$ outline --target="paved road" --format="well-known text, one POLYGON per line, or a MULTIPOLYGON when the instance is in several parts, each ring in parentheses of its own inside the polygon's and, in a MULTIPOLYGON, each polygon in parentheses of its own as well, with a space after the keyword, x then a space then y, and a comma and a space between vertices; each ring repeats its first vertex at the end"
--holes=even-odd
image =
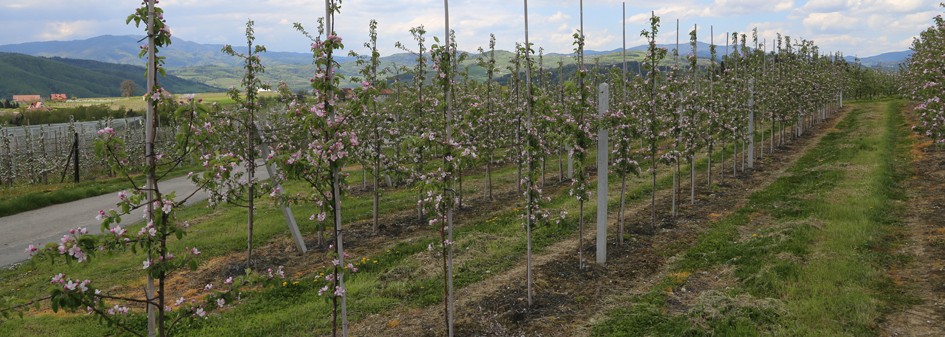
MULTIPOLYGON (((90 233, 99 233, 101 223, 94 218, 100 210, 114 209, 118 200, 117 192, 99 196, 47 207, 0 218, 0 266, 7 266, 27 260, 28 254, 24 252, 30 243, 41 247, 49 242, 57 241, 71 229, 78 227, 86 227, 90 233)), ((184 197, 196 190, 196 186, 183 176, 159 182, 159 187, 163 193, 177 192, 177 197, 184 197)), ((130 224, 141 220, 141 212, 133 212, 122 218, 122 224, 130 224)), ((198 192, 185 204, 190 205, 207 199, 207 194, 203 192, 198 192)), ((268 174, 264 166, 257 169, 256 176, 260 179, 268 179, 268 174)))

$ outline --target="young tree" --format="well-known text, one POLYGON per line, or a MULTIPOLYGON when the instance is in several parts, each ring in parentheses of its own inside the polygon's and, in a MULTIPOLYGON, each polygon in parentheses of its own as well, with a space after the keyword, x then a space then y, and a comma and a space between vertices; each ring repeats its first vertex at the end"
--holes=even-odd
MULTIPOLYGON (((369 26, 369 42, 364 43, 364 47, 370 49, 370 58, 360 58, 355 62, 363 68, 359 72, 363 78, 361 86, 356 89, 357 100, 354 101, 354 122, 361 135, 365 135, 363 141, 369 146, 363 146, 359 148, 366 158, 371 167, 373 183, 373 212, 372 232, 377 234, 379 219, 379 177, 381 173, 381 166, 387 161, 387 157, 384 153, 383 148, 385 141, 389 139, 390 125, 393 120, 389 113, 384 109, 380 109, 378 103, 379 87, 378 69, 380 65, 380 54, 377 48, 377 21, 371 20, 369 26)), ((352 55, 356 56, 352 50, 352 55)))
POLYGON ((572 186, 568 193, 579 201, 579 242, 578 253, 580 270, 584 268, 583 248, 584 218, 584 202, 590 199, 589 179, 586 166, 588 152, 592 144, 590 106, 588 100, 589 90, 585 82, 587 74, 584 64, 584 52, 585 38, 583 30, 583 1, 581 1, 581 29, 573 34, 575 50, 578 60, 578 70, 576 74, 577 86, 572 86, 566 91, 577 98, 577 102, 570 105, 567 128, 573 142, 574 175, 572 179, 572 186))
POLYGON ((148 47, 142 50, 140 56, 148 55, 148 92, 145 96, 148 111, 146 124, 145 149, 146 162, 144 166, 134 166, 129 159, 125 143, 110 126, 98 131, 99 140, 96 144, 96 153, 111 163, 113 169, 118 172, 134 187, 131 192, 119 191, 117 209, 99 211, 97 218, 102 221, 102 231, 108 235, 93 236, 84 228, 73 229, 57 243, 52 243, 41 249, 32 245, 26 250, 32 255, 38 254, 54 260, 61 255, 66 261, 86 262, 100 251, 143 251, 146 257, 141 266, 147 277, 144 299, 111 294, 102 288, 96 288, 91 280, 73 279, 61 273, 52 278, 49 300, 54 311, 84 309, 96 315, 119 332, 142 336, 168 336, 186 320, 205 317, 208 311, 235 300, 232 292, 215 292, 207 295, 205 304, 200 304, 195 300, 187 301, 183 299, 172 305, 167 299, 166 281, 173 272, 185 266, 196 267, 194 257, 200 254, 198 248, 187 248, 182 252, 172 253, 170 242, 175 238, 179 240, 186 234, 188 223, 177 220, 174 210, 184 204, 193 194, 177 198, 173 193, 163 194, 159 187, 158 181, 192 155, 193 139, 191 132, 178 132, 173 145, 157 151, 154 144, 159 125, 155 117, 159 109, 173 112, 168 115, 188 131, 196 128, 196 116, 207 112, 191 99, 178 105, 170 94, 158 84, 156 74, 163 71, 163 57, 157 57, 158 50, 171 44, 170 31, 163 19, 163 10, 155 6, 156 0, 148 0, 127 18, 127 23, 134 21, 137 27, 144 23, 148 32, 148 47), (135 235, 121 225, 122 216, 141 210, 146 223, 135 235), (147 330, 142 332, 137 320, 127 315, 131 303, 147 306, 148 315, 147 330), (132 172, 143 170, 147 179, 146 186, 140 186, 131 176, 132 172), (168 171, 158 173, 159 167, 168 171))
POLYGON ((481 101, 472 103, 471 115, 473 119, 471 123, 473 133, 478 135, 476 144, 483 153, 486 167, 485 191, 490 200, 494 199, 492 181, 492 165, 494 161, 495 152, 502 146, 501 137, 505 129, 501 113, 496 107, 496 99, 494 95, 494 80, 496 68, 495 51, 495 34, 490 34, 489 48, 488 52, 479 47, 480 56, 477 62, 479 66, 485 69, 487 78, 485 84, 486 88, 484 105, 481 101))
POLYGON ((235 111, 217 110, 203 116, 200 124, 204 125, 204 130, 195 130, 195 136, 203 152, 201 156, 206 171, 191 176, 192 180, 199 185, 205 186, 210 196, 209 201, 210 205, 225 203, 245 208, 247 212, 247 249, 246 264, 247 268, 253 266, 253 238, 255 215, 255 201, 260 196, 257 191, 261 189, 269 189, 268 184, 264 185, 256 178, 255 173, 257 167, 259 131, 256 126, 259 120, 257 116, 262 105, 258 96, 258 90, 270 88, 259 79, 258 74, 265 71, 258 54, 267 51, 263 45, 254 45, 255 38, 252 20, 247 20, 245 33, 248 51, 244 54, 236 51, 228 44, 222 49, 225 54, 241 59, 244 64, 245 73, 241 82, 244 92, 232 87, 227 94, 236 104, 235 111))
POLYGON ((695 155, 701 146, 704 138, 704 128, 706 116, 705 109, 705 98, 704 94, 701 90, 697 52, 697 26, 690 33, 690 42, 691 52, 687 57, 689 64, 689 76, 683 105, 684 112, 681 122, 681 135, 683 148, 682 155, 686 158, 690 165, 690 203, 695 205, 695 155))
MULTIPOLYGON (((335 52, 344 48, 341 37, 334 31, 335 14, 340 12, 340 1, 329 0, 326 4, 326 17, 319 20, 318 35, 313 37, 301 24, 295 23, 295 28, 312 41, 313 62, 316 68, 311 83, 313 94, 312 101, 300 100, 290 96, 282 98, 289 103, 285 116, 292 128, 292 132, 285 133, 275 146, 272 160, 284 168, 284 172, 307 182, 311 188, 311 192, 300 199, 312 202, 318 214, 311 217, 322 223, 331 213, 334 237, 332 246, 335 250, 332 257, 333 271, 329 276, 333 289, 323 289, 320 293, 330 297, 332 304, 332 321, 333 333, 347 336, 347 298, 344 280, 347 270, 352 269, 351 263, 346 265, 342 231, 342 195, 344 176, 341 170, 354 148, 359 147, 359 140, 351 125, 349 116, 338 105, 341 100, 342 91, 340 86, 341 76, 335 72, 339 66, 334 56, 335 52)), ((288 90, 282 90, 284 95, 288 90)))
POLYGON ((120 83, 120 89, 122 97, 132 97, 137 89, 137 85, 131 80, 125 80, 120 83))
POLYGON ((660 116, 660 110, 662 98, 658 96, 658 82, 659 76, 657 67, 666 54, 666 50, 656 46, 656 39, 660 25, 660 18, 651 12, 650 29, 641 31, 641 35, 648 40, 649 47, 644 61, 650 69, 645 80, 649 98, 640 106, 645 113, 645 117, 641 119, 641 135, 647 147, 646 152, 651 162, 652 191, 651 196, 651 229, 656 229, 656 176, 658 153, 658 145, 663 136, 661 131, 663 126, 660 116))
POLYGON ((418 187, 417 199, 418 221, 424 221, 424 191, 422 182, 425 178, 423 174, 427 151, 431 146, 434 134, 427 123, 416 123, 427 119, 429 100, 424 94, 424 86, 426 78, 426 42, 425 38, 426 30, 422 25, 410 29, 410 33, 419 46, 416 52, 412 51, 399 41, 395 44, 397 48, 417 56, 417 60, 413 75, 414 84, 416 91, 407 96, 413 103, 413 107, 407 112, 403 121, 401 133, 407 138, 402 145, 406 147, 404 151, 412 165, 412 178, 418 187))
POLYGON ((454 210, 457 202, 455 183, 461 157, 475 157, 473 150, 455 141, 453 137, 454 121, 452 98, 456 63, 453 62, 455 46, 450 38, 448 1, 444 0, 445 37, 442 43, 434 36, 435 44, 431 45, 430 49, 435 75, 432 80, 434 85, 442 90, 442 96, 439 96, 437 109, 442 109, 441 119, 433 120, 433 129, 441 132, 432 132, 431 139, 443 149, 443 155, 434 172, 425 174, 428 193, 427 204, 437 216, 429 221, 430 225, 439 227, 441 252, 443 261, 444 301, 444 317, 448 335, 454 335, 454 318, 455 310, 453 300, 454 295, 453 282, 453 239, 454 210))

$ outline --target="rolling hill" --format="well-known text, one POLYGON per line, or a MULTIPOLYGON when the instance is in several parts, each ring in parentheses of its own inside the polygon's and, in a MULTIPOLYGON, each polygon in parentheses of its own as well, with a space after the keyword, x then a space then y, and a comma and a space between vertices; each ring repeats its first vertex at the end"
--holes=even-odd
MULTIPOLYGON (((860 63, 865 66, 870 67, 895 68, 912 56, 913 52, 912 50, 906 50, 908 51, 890 52, 868 57, 860 58, 860 63)), ((852 56, 846 56, 845 59, 849 62, 854 62, 856 58, 852 56)))
MULTIPOLYGON (((162 55, 167 57, 168 74, 220 88, 239 86, 243 72, 238 60, 223 54, 220 50, 224 46, 217 44, 202 44, 176 38, 173 44, 162 50, 162 55)), ((91 59, 112 63, 139 65, 143 62, 137 57, 140 36, 100 36, 84 40, 36 42, 0 46, 0 52, 6 51, 46 57, 66 57, 74 59, 91 59)), ((308 89, 312 68, 311 54, 305 53, 283 52, 268 52, 261 55, 267 72, 259 76, 263 81, 274 85, 283 80, 294 90, 308 89)), ((911 54, 910 50, 862 58, 861 63, 865 66, 895 67, 911 54)), ((604 51, 587 50, 584 56, 590 66, 598 62, 603 65, 619 64, 621 60, 621 49, 604 51)), ((415 56, 407 53, 400 53, 381 57, 381 69, 397 66, 413 67, 415 56)), ((559 60, 566 66, 577 62, 571 53, 546 53, 544 59, 544 67, 556 69, 559 60)), ((514 54, 508 51, 496 51, 497 65, 497 77, 509 74, 509 67, 514 54)), ((357 76, 356 57, 344 56, 338 58, 340 65, 339 73, 348 77, 357 76)), ((486 72, 475 64, 479 53, 469 53, 469 58, 463 66, 468 67, 471 79, 482 81, 486 72)), ((628 61, 640 61, 648 46, 643 45, 627 48, 628 61)), ((707 60, 710 56, 708 44, 699 41, 697 57, 707 60)), ((672 62, 672 52, 675 44, 660 44, 659 47, 669 50, 666 62, 672 62)), ((681 57, 690 54, 689 42, 680 43, 681 57)), ((725 45, 717 46, 717 52, 720 56, 726 52, 725 45)), ((345 86, 355 86, 355 82, 347 82, 345 86)), ((848 61, 852 62, 853 58, 848 56, 848 61)))
MULTIPOLYGON (((91 59, 111 63, 138 65, 144 63, 138 56, 142 36, 122 36, 104 35, 83 40, 61 41, 33 42, 0 46, 0 52, 8 52, 25 54, 34 56, 57 57, 64 57, 76 59, 91 59)), ((161 50, 161 55, 167 57, 166 65, 169 69, 204 66, 240 66, 239 59, 225 55, 220 50, 225 46, 221 44, 203 44, 175 38, 171 45, 161 50)), ((268 52, 263 55, 263 63, 270 64, 311 65, 311 53, 281 52, 268 52)), ((351 59, 342 56, 341 60, 351 59)))
MULTIPOLYGON (((145 88, 145 67, 106 63, 88 60, 38 57, 13 53, 0 53, 0 98, 9 98, 16 94, 38 94, 46 96, 52 93, 64 93, 72 97, 116 97, 121 95, 120 83, 125 80, 133 80, 139 88, 145 88)), ((169 91, 179 93, 214 92, 223 91, 221 89, 174 76, 169 76, 159 80, 169 91)), ((143 94, 143 89, 139 89, 135 94, 143 94)))

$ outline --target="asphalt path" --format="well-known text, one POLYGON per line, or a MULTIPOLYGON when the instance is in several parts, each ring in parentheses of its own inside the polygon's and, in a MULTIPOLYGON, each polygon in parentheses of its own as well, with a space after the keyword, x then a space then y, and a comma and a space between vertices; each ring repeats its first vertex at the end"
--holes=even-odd
MULTIPOLYGON (((95 219, 99 210, 115 209, 118 198, 117 192, 56 205, 0 218, 0 266, 8 266, 25 261, 29 258, 26 248, 31 244, 41 247, 50 242, 56 242, 72 228, 85 227, 92 233, 100 233, 101 222, 95 219)), ((160 191, 166 194, 174 191, 179 199, 193 193, 197 188, 185 175, 159 182, 160 191)), ((121 224, 126 225, 142 221, 142 212, 134 211, 122 217, 121 224)), ((184 205, 190 205, 207 199, 209 195, 199 190, 184 205)), ((264 165, 257 168, 256 176, 260 179, 268 179, 269 176, 264 165)))

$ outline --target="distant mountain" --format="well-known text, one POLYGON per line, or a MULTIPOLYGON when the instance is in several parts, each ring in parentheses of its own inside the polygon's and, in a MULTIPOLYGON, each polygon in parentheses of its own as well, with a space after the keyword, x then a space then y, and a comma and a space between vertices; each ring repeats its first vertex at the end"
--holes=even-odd
MULTIPOLYGON (((216 87, 225 88, 239 86, 243 71, 238 60, 221 53, 222 44, 202 44, 175 38, 170 46, 162 50, 169 73, 183 78, 216 87)), ((137 57, 141 38, 134 36, 100 36, 84 40, 67 41, 35 42, 0 46, 0 51, 15 52, 36 56, 61 57, 76 59, 88 59, 112 63, 139 65, 144 63, 137 57)), ((274 85, 284 80, 293 90, 308 89, 312 68, 311 53, 267 52, 261 55, 267 72, 260 75, 263 81, 274 85)), ((605 51, 585 50, 585 61, 589 64, 614 65, 622 61, 621 48, 605 51)), ((878 55, 861 59, 862 63, 867 66, 884 65, 894 67, 911 55, 908 51, 878 55)), ((381 57, 381 68, 393 69, 394 65, 411 68, 415 65, 416 56, 409 53, 400 53, 381 57)), ((559 60, 566 66, 577 62, 572 54, 546 53, 543 60, 545 68, 557 68, 559 60)), ((514 54, 508 51, 496 50, 497 77, 508 74, 514 54)), ((343 56, 336 58, 341 66, 338 72, 350 78, 358 75, 358 69, 355 57, 343 56)), ((469 53, 469 59, 463 66, 469 68, 470 78, 480 80, 485 78, 485 70, 476 65, 477 52, 469 53)), ((640 61, 647 49, 646 44, 627 49, 628 61, 640 61)), ((699 41, 697 47, 699 59, 710 59, 710 45, 699 41)), ((673 62, 672 52, 676 44, 660 44, 657 46, 670 51, 663 63, 673 62)), ((686 57, 691 51, 688 41, 679 44, 680 56, 686 57)), ((719 57, 726 52, 725 45, 716 46, 719 57)), ((355 86, 355 82, 347 82, 346 86, 355 86)))
MULTIPOLYGON (((868 57, 860 58, 860 63, 865 66, 870 67, 881 67, 894 68, 903 63, 912 56, 913 52, 912 50, 905 50, 907 51, 890 52, 868 57)), ((851 56, 846 56, 845 59, 851 63, 855 61, 855 57, 851 56)))
MULTIPOLYGON (((135 81, 139 88, 147 86, 143 77, 145 67, 106 63, 88 60, 38 57, 14 53, 0 53, 0 98, 9 98, 15 94, 36 94, 47 96, 52 93, 64 93, 71 97, 116 97, 121 95, 120 83, 125 80, 135 81)), ((159 79, 161 84, 171 92, 182 93, 217 92, 222 89, 172 76, 159 79)), ((143 94, 143 89, 138 90, 137 95, 143 94)))
MULTIPOLYGON (((120 36, 104 35, 83 40, 63 41, 33 42, 0 46, 0 52, 8 52, 25 54, 35 56, 60 57, 97 60, 102 62, 137 65, 141 65, 144 61, 137 57, 142 44, 140 36, 120 36)), ((166 67, 171 68, 177 68, 201 66, 240 66, 240 61, 221 52, 224 45, 220 44, 203 44, 175 38, 170 46, 161 50, 161 55, 166 56, 166 67)), ((312 58, 310 53, 278 52, 266 52, 263 57, 264 62, 269 63, 304 65, 311 64, 312 58)), ((350 59, 349 57, 340 57, 340 61, 350 59)), ((234 47, 239 51, 239 46, 234 47)))

